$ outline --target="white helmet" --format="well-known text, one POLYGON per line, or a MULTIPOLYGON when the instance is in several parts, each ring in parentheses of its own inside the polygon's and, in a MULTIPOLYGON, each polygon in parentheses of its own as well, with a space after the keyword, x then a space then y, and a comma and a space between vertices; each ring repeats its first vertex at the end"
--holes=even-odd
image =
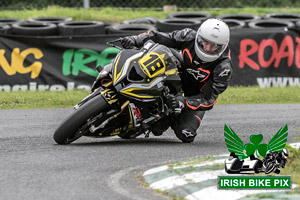
POLYGON ((283 158, 285 158, 286 159, 289 155, 289 150, 285 148, 282 150, 282 154, 283 158))
POLYGON ((202 60, 206 62, 212 62, 216 60, 220 57, 227 47, 229 42, 230 34, 229 29, 227 24, 222 21, 223 20, 218 19, 210 18, 212 19, 208 19, 202 23, 197 32, 197 34, 195 40, 195 50, 198 57, 202 60), (208 52, 203 49, 202 40, 213 43, 215 46, 216 44, 216 50, 212 53, 208 52))

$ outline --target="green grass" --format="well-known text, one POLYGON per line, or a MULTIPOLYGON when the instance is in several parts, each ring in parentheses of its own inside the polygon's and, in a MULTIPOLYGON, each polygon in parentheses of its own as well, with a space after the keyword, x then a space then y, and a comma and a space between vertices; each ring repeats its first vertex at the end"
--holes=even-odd
POLYGON ((300 193, 300 151, 299 149, 297 150, 291 147, 288 147, 289 150, 290 148, 290 154, 288 158, 288 161, 285 168, 281 169, 281 171, 280 175, 291 175, 292 177, 292 183, 299 185, 290 193, 300 193))
POLYGON ((106 21, 114 22, 119 23, 125 20, 148 16, 159 18, 165 18, 168 14, 161 11, 147 10, 140 11, 130 10, 119 10, 111 8, 95 9, 91 9, 87 10, 82 8, 80 9, 68 8, 54 7, 50 7, 46 9, 36 10, 37 9, 29 10, 22 10, 14 11, 4 10, 0 12, 0 18, 18 18, 26 20, 33 17, 51 17, 49 16, 56 17, 71 17, 75 21, 85 20, 106 21))
POLYGON ((252 87, 229 87, 224 93, 220 95, 218 99, 217 104, 269 104, 300 103, 300 87, 278 87, 262 88, 257 87, 259 86, 254 86, 252 87))
POLYGON ((87 96, 90 93, 86 91, 74 90, 75 91, 55 92, 46 91, 40 92, 0 92, 0 109, 28 109, 49 108, 63 108, 72 107, 81 101, 83 97, 87 96))
MULTIPOLYGON (((65 8, 53 6, 47 7, 49 8, 39 10, 35 9, 31 10, 21 10, 15 11, 5 10, 1 10, 0 14, 0 18, 19 18, 27 20, 28 18, 37 17, 45 17, 49 16, 64 17, 71 17, 75 20, 88 20, 107 21, 120 23, 121 22, 128 19, 132 19, 149 16, 155 17, 161 19, 165 19, 168 14, 175 13, 173 12, 168 12, 152 10, 148 9, 144 10, 137 10, 123 9, 121 10, 112 8, 90 9, 85 9, 65 8)), ((223 14, 254 14, 260 16, 262 16, 268 13, 276 13, 280 12, 291 13, 300 13, 300 8, 263 8, 251 7, 249 8, 225 8, 219 9, 199 10, 196 12, 202 12, 209 13, 215 16, 223 14)))
MULTIPOLYGON (((170 12, 157 11, 148 9, 146 10, 120 10, 112 8, 92 9, 83 9, 65 8, 52 6, 46 9, 36 10, 23 10, 15 11, 1 10, 0 14, 0 18, 16 18, 27 19, 33 17, 45 17, 49 16, 66 17, 71 17, 75 20, 93 20, 117 22, 121 22, 125 20, 148 16, 164 19, 170 12)), ((85 91, 70 91, 66 92, 9 92, 11 93, 0 92, 0 109, 17 109, 40 108, 54 108, 71 107, 80 101, 80 100, 89 93, 85 91)), ((300 87, 273 88, 266 88, 262 89, 258 87, 229 87, 218 99, 217 104, 257 104, 300 103, 300 87)), ((203 12, 210 13, 215 16, 223 14, 237 13, 244 14, 254 14, 262 16, 267 13, 281 12, 300 13, 300 8, 242 8, 240 9, 230 8, 220 9, 201 10, 198 12, 203 12)))
MULTIPOLYGON (((50 108, 65 108, 72 107, 82 100, 86 96, 89 94, 89 91, 75 90, 74 91, 54 92, 47 91, 39 92, 29 92, 31 91, 23 92, 0 92, 0 109, 17 109, 50 108)), ((283 88, 273 87, 269 88, 249 87, 229 87, 224 93, 220 95, 218 99, 217 104, 273 104, 296 103, 300 103, 300 87, 287 87, 283 88)))

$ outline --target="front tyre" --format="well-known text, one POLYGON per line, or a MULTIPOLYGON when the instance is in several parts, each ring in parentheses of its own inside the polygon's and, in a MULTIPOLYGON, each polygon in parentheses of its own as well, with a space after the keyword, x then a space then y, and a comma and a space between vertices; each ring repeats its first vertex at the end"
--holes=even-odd
POLYGON ((54 137, 55 142, 58 144, 69 144, 84 135, 83 127, 86 125, 88 119, 91 117, 104 111, 104 109, 108 107, 109 105, 106 101, 102 96, 103 95, 98 95, 84 104, 76 110, 71 113, 59 126, 55 132, 53 137, 54 137))
POLYGON ((273 162, 269 163, 268 163, 265 170, 265 174, 268 174, 274 171, 276 166, 273 162))

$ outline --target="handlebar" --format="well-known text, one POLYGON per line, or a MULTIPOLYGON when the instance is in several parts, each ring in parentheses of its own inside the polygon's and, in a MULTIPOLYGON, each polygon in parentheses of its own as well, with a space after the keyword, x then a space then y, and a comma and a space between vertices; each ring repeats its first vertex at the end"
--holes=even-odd
MULTIPOLYGON (((118 39, 106 42, 106 44, 116 48, 120 50, 123 50, 125 48, 123 46, 119 46, 114 44, 115 43, 120 42, 120 44, 123 38, 118 38, 118 39)), ((134 46, 133 45, 132 49, 140 49, 138 48, 134 46)))
POLYGON ((113 43, 121 42, 122 40, 122 38, 118 38, 118 39, 106 42, 106 44, 116 48, 120 50, 124 49, 123 48, 123 47, 118 46, 113 43))

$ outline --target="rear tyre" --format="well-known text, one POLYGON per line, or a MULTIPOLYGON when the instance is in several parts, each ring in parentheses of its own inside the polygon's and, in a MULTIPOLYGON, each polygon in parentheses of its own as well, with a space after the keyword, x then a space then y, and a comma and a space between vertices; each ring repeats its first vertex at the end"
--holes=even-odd
POLYGON ((66 21, 68 22, 63 22, 58 24, 58 30, 60 35, 65 36, 84 35, 88 35, 105 34, 105 27, 103 22, 97 21, 66 21))
POLYGON ((30 18, 26 21, 31 22, 37 22, 48 23, 59 24, 59 23, 72 21, 72 18, 60 17, 38 17, 36 18, 30 18))
POLYGON ((300 20, 300 14, 294 13, 269 13, 265 15, 264 15, 263 19, 281 20, 288 21, 295 23, 300 20))
POLYGON ((12 24, 24 22, 24 20, 23 19, 13 18, 0 18, 0 24, 3 24, 12 25, 12 24))
POLYGON ((86 125, 88 119, 104 111, 104 109, 108 107, 108 105, 109 105, 101 95, 99 95, 82 105, 79 109, 74 111, 61 123, 57 129, 54 134, 54 139, 57 144, 69 144, 84 135, 86 130, 88 130, 87 127, 83 127, 86 125))
POLYGON ((223 20, 235 20, 242 21, 244 22, 246 27, 249 25, 247 24, 251 22, 251 21, 260 19, 260 17, 256 15, 248 14, 226 14, 222 15, 219 15, 215 17, 223 20))
POLYGON ((254 165, 254 169, 253 167, 255 173, 259 173, 261 169, 261 165, 260 167, 259 162, 258 162, 254 165))
POLYGON ((16 35, 35 36, 50 36, 57 35, 57 28, 55 24, 48 23, 34 22, 22 22, 20 23, 12 24, 11 28, 11 32, 16 35))
POLYGON ((198 21, 203 21, 211 17, 212 17, 212 15, 208 13, 194 12, 181 12, 183 13, 179 13, 169 14, 167 17, 167 19, 190 19, 198 21))
POLYGON ((7 34, 9 32, 10 28, 10 26, 6 24, 0 24, 0 34, 7 34))
POLYGON ((266 20, 256 20, 252 21, 248 24, 249 28, 262 29, 279 28, 293 28, 295 26, 292 22, 280 20, 275 20, 270 19, 266 20))
POLYGON ((232 29, 236 29, 245 28, 246 27, 246 23, 242 21, 230 19, 225 19, 222 21, 224 21, 232 31, 232 29))
POLYGON ((137 35, 148 31, 149 30, 156 30, 156 28, 154 26, 145 24, 118 24, 111 26, 107 27, 108 33, 109 34, 116 34, 137 35))
POLYGON ((171 32, 177 30, 183 29, 186 28, 190 28, 194 30, 196 30, 200 27, 201 23, 201 21, 194 20, 190 19, 182 19, 173 18, 169 19, 159 20, 157 23, 157 27, 158 31, 165 32, 171 32))

